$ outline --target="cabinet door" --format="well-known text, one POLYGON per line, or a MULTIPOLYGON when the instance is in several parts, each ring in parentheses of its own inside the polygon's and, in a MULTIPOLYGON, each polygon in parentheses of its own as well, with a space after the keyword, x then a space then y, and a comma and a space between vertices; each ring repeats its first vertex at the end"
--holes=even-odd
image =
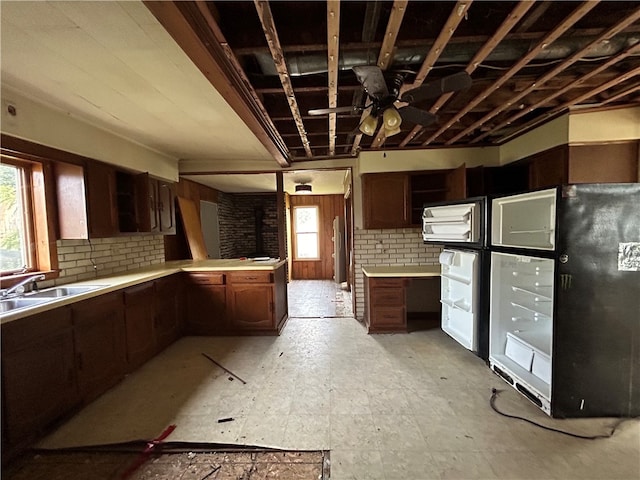
POLYGON ((149 191, 148 195, 149 207, 150 231, 156 233, 160 231, 160 214, 158 208, 158 181, 154 179, 149 179, 149 191))
POLYGON ((174 275, 156 281, 155 291, 156 299, 155 304, 156 308, 155 315, 155 321, 156 351, 159 352, 177 340, 181 334, 182 328, 179 311, 184 302, 182 293, 183 289, 183 285, 179 275, 174 275))
POLYGON ((2 326, 2 376, 4 419, 7 430, 6 437, 12 445, 30 440, 51 423, 70 411, 79 402, 75 375, 71 315, 67 306, 9 323, 2 326))
POLYGON ((125 321, 126 339, 126 353, 128 370, 133 371, 152 357, 155 353, 155 346, 154 325, 155 321, 154 294, 154 285, 152 281, 124 290, 125 321))
POLYGON ((410 203, 409 194, 409 175, 404 173, 387 173, 383 174, 366 174, 362 176, 363 189, 364 229, 383 228, 401 228, 409 225, 410 221, 409 214, 410 203))
POLYGON ((117 208, 116 173, 115 169, 108 165, 100 162, 88 162, 86 174, 87 184, 87 200, 88 204, 87 208, 89 217, 89 232, 91 237, 108 237, 113 236, 119 233, 117 208))
POLYGON ((225 332, 227 315, 226 304, 226 296, 225 277, 223 273, 211 272, 213 273, 192 273, 188 275, 187 284, 184 295, 187 306, 187 322, 186 329, 188 334, 199 335, 213 335, 225 332))
POLYGON ((461 166, 450 171, 447 176, 447 185, 446 200, 458 200, 467 198, 466 169, 465 163, 461 165, 461 166))
POLYGON ((175 184, 173 183, 162 181, 158 181, 158 200, 159 222, 159 228, 161 233, 166 234, 174 234, 176 230, 175 221, 175 184))
POLYGON ((228 286, 227 297, 227 301, 230 317, 230 325, 232 329, 239 330, 263 330, 274 329, 274 316, 273 287, 269 284, 232 284, 228 286))
POLYGON ((81 397, 85 403, 97 397, 119 381, 124 376, 126 359, 125 350, 124 317, 122 298, 120 293, 113 293, 80 302, 72 306, 72 314, 74 325, 74 338, 79 389, 81 397))

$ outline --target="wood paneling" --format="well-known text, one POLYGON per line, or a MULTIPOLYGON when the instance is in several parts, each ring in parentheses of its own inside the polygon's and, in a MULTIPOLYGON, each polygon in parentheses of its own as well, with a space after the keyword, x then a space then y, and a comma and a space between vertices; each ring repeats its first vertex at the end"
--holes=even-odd
MULTIPOLYGON (((320 219, 319 231, 320 243, 320 260, 292 260, 292 279, 333 279, 334 272, 333 245, 333 221, 336 216, 344 218, 344 200, 343 195, 295 195, 290 197, 291 209, 291 215, 293 212, 293 207, 300 206, 318 206, 320 219)), ((295 238, 290 239, 292 246, 295 246, 295 238)))
POLYGON ((568 179, 569 183, 599 183, 638 182, 639 143, 636 139, 632 141, 615 143, 583 145, 573 145, 569 147, 569 166, 568 179))

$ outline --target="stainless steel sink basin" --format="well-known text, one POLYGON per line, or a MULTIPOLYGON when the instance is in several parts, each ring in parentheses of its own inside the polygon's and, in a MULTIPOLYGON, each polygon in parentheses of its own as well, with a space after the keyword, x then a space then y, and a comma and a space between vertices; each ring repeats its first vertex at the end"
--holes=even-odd
POLYGON ((33 306, 47 302, 47 299, 41 298, 14 298, 0 301, 0 313, 10 312, 17 309, 29 307, 33 306))
POLYGON ((29 294, 27 298, 42 298, 44 299, 65 297, 79 294, 87 292, 102 287, 100 286, 63 286, 59 287, 55 287, 35 293, 29 294))
POLYGON ((81 294, 93 290, 103 287, 100 285, 87 285, 85 286, 65 286, 55 287, 33 293, 26 294, 25 296, 16 297, 0 300, 0 314, 11 312, 18 309, 22 309, 50 302, 62 298, 81 294))

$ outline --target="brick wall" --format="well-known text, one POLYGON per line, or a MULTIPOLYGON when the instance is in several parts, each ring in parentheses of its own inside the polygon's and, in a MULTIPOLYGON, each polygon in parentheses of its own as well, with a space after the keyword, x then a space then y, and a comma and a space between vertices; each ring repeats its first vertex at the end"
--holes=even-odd
POLYGON ((230 194, 220 193, 218 197, 218 206, 220 233, 221 258, 235 258, 259 254, 263 254, 274 258, 279 256, 276 199, 276 194, 258 194, 254 195, 248 194, 230 194), (263 242, 262 251, 257 251, 256 240, 256 219, 260 211, 262 215, 262 234, 263 242))
POLYGON ((45 287, 81 281, 118 273, 162 263, 165 259, 164 250, 164 240, 162 235, 143 235, 138 236, 132 236, 86 240, 57 240, 57 246, 60 275, 56 280, 38 283, 41 287, 45 287))
POLYGON ((406 228, 404 229, 387 229, 355 230, 354 236, 355 282, 356 308, 355 317, 362 321, 364 315, 364 276, 361 269, 364 266, 422 265, 438 265, 441 247, 430 245, 425 245, 422 240, 420 228, 406 228))

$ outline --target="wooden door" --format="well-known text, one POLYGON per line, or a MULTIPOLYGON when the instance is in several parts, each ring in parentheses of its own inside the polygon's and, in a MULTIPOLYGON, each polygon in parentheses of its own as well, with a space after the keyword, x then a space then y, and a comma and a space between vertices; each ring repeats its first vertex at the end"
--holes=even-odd
POLYGON ((72 316, 74 324, 74 339, 79 391, 84 403, 92 400, 122 379, 125 372, 126 357, 123 306, 121 293, 113 293, 104 295, 74 304, 72 308, 72 316))
POLYGON ((89 232, 91 237, 109 237, 119 234, 117 208, 116 173, 114 168, 104 163, 91 161, 87 163, 86 180, 87 178, 87 194, 89 225, 89 232))
POLYGON ((141 285, 129 288, 124 291, 125 318, 126 338, 126 346, 128 370, 132 371, 144 363, 155 354, 155 344, 154 325, 155 321, 154 294, 153 282, 148 282, 141 285))
POLYGON ((187 312, 186 333, 193 335, 213 335, 226 332, 226 316, 227 318, 225 275, 220 272, 212 272, 208 273, 188 273, 184 296, 186 300, 187 312))
POLYGON ((158 181, 158 200, 159 222, 160 232, 164 234, 173 234, 176 232, 175 217, 175 184, 163 181, 158 181))
POLYGON ((23 443, 33 438, 50 424, 71 410, 79 402, 75 371, 71 312, 66 306, 9 323, 2 326, 2 376, 4 420, 7 430, 6 437, 11 444, 23 443))
POLYGON ((275 327, 273 317, 274 319, 273 286, 265 284, 233 284, 228 287, 227 294, 227 303, 229 308, 230 324, 231 328, 235 330, 273 330, 275 327))
POLYGON ((409 225, 410 221, 409 214, 409 175, 405 173, 385 173, 383 174, 366 174, 362 176, 363 195, 364 223, 364 229, 391 228, 402 228, 409 225))

